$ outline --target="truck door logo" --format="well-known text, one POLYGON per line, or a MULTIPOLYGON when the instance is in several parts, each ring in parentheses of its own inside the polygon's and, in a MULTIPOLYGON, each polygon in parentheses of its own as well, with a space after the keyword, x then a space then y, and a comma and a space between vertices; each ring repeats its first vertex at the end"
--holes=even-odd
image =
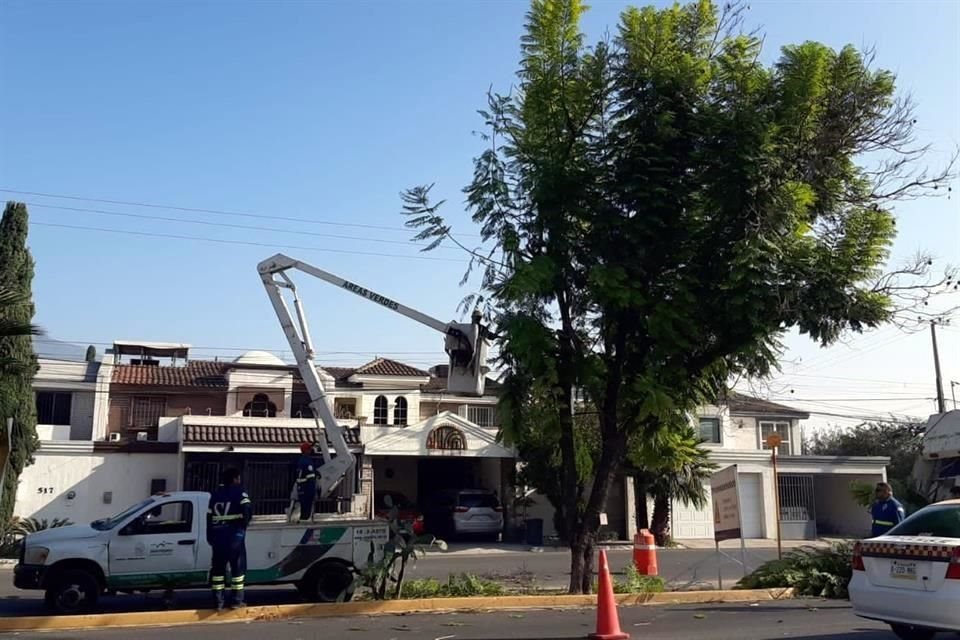
POLYGON ((164 541, 159 543, 151 544, 150 549, 150 556, 162 556, 171 555, 173 552, 173 542, 164 541))

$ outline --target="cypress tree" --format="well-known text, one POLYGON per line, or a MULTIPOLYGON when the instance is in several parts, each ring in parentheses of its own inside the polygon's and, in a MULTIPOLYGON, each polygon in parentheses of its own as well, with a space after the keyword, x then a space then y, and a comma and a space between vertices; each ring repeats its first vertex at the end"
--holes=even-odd
MULTIPOLYGON (((19 477, 25 467, 33 461, 33 454, 39 445, 36 434, 36 411, 32 382, 38 366, 30 335, 21 331, 0 333, 0 358, 15 362, 19 365, 3 371, 0 376, 0 432, 6 440, 7 419, 12 417, 14 422, 10 463, 4 478, 2 495, 0 495, 0 523, 8 522, 12 514, 19 477)), ((28 213, 25 203, 8 202, 0 222, 0 289, 15 293, 17 302, 0 306, 0 322, 8 326, 31 324, 34 314, 31 289, 35 264, 27 247, 28 225, 28 213)))

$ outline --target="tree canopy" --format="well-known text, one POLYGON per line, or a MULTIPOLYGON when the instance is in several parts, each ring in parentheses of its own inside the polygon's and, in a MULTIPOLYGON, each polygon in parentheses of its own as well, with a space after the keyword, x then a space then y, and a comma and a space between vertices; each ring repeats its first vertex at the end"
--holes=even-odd
MULTIPOLYGON (((949 169, 929 175, 915 164, 925 149, 914 145, 912 104, 896 94, 893 73, 872 68, 870 58, 850 46, 837 50, 813 41, 784 47, 773 66, 760 62, 761 37, 741 31, 739 4, 719 8, 707 0, 664 8, 628 8, 623 12, 614 38, 588 45, 579 25, 586 6, 578 0, 534 0, 528 13, 515 86, 509 94, 490 92, 483 117, 487 147, 474 161, 474 178, 465 190, 467 205, 485 243, 470 254, 482 274, 477 291, 464 302, 482 309, 496 328, 505 410, 536 400, 556 416, 558 449, 562 460, 560 483, 572 552, 570 591, 587 591, 596 531, 609 489, 634 437, 652 438, 666 425, 675 425, 697 405, 721 398, 732 375, 767 375, 776 365, 783 333, 794 328, 826 346, 848 331, 861 331, 890 320, 896 309, 882 272, 896 231, 891 203, 945 186, 949 169), (574 417, 578 395, 596 413, 600 446, 581 502, 578 435, 574 417)), ((417 240, 456 241, 426 186, 404 193, 404 209, 417 240)))
POLYGON ((24 467, 32 461, 32 455, 37 446, 36 429, 36 413, 32 382, 37 366, 31 336, 39 330, 31 324, 34 314, 31 291, 34 263, 26 244, 28 232, 28 214, 25 204, 8 202, 0 222, 0 428, 6 438, 7 419, 12 417, 14 426, 9 472, 5 475, 0 500, 0 524, 11 518, 19 477, 24 467))

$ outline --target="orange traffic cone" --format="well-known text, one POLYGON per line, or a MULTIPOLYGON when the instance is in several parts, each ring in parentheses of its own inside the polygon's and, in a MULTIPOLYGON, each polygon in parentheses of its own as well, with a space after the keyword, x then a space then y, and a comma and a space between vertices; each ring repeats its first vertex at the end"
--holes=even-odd
POLYGON ((649 530, 645 529, 634 535, 633 559, 634 565, 640 575, 657 576, 658 572, 655 537, 649 530))
POLYGON ((587 637, 591 640, 628 640, 630 635, 621 631, 620 627, 615 598, 605 549, 599 552, 599 567, 597 623, 597 631, 587 637))

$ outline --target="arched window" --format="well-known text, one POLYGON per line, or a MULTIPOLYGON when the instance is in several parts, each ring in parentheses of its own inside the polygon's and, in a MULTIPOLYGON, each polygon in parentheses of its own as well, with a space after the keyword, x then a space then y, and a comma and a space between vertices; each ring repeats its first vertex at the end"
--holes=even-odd
POLYGON ((266 394, 256 394, 251 401, 246 404, 243 410, 243 415, 249 417, 276 417, 276 405, 270 401, 266 394))
POLYGON ((378 425, 388 425, 388 401, 386 397, 381 395, 376 398, 374 408, 373 424, 378 425))
POLYGON ((408 412, 408 405, 405 397, 396 397, 394 411, 394 425, 402 426, 407 424, 408 412))

